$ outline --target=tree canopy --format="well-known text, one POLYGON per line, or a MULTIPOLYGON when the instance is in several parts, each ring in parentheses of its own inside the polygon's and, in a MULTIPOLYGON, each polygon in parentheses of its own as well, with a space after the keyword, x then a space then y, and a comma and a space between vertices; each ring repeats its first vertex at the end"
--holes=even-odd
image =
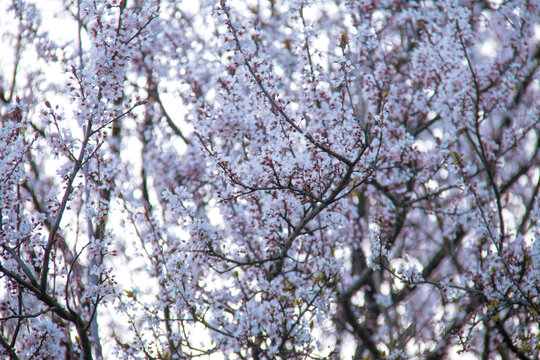
POLYGON ((267 0, 176 1, 172 0, 1 0, 0 9, 0 358, 15 359, 360 359, 539 359, 540 349, 540 7, 539 1, 267 0))

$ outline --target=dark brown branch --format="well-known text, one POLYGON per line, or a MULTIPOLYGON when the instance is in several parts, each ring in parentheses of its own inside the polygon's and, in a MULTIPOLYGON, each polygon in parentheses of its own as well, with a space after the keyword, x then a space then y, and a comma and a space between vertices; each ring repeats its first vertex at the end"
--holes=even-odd
POLYGON ((526 356, 521 350, 514 345, 513 341, 505 330, 504 325, 501 321, 502 320, 498 320, 494 322, 499 333, 502 337, 505 344, 519 359, 524 360, 532 360, 526 356))
POLYGON ((11 345, 9 343, 5 337, 1 334, 0 335, 0 344, 5 350, 5 354, 6 352, 9 357, 9 360, 19 360, 19 358, 16 354, 14 347, 11 345))
POLYGON ((375 344, 372 339, 368 331, 357 322, 357 317, 354 313, 352 306, 351 300, 347 298, 343 298, 341 301, 341 306, 344 312, 346 321, 353 329, 354 334, 358 336, 370 353, 373 355, 374 359, 382 359, 381 355, 375 344))

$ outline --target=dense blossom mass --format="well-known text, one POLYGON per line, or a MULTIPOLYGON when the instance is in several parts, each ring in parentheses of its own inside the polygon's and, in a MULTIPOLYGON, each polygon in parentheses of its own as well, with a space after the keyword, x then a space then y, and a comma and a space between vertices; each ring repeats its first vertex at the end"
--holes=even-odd
POLYGON ((53 1, 1 0, 0 9, 0 357, 11 360, 78 359, 406 359, 538 359, 540 352, 540 9, 539 1, 274 0, 57 0, 53 1))

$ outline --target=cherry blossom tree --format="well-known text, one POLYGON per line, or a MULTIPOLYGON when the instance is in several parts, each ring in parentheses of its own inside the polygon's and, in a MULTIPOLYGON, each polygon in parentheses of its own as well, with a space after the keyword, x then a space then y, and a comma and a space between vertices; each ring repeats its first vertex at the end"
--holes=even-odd
POLYGON ((49 2, 2 0, 1 4, 0 147, 0 355, 7 359, 351 359, 453 359, 463 355, 480 359, 539 359, 540 348, 540 5, 536 1, 268 0, 221 1, 63 0, 49 2))

